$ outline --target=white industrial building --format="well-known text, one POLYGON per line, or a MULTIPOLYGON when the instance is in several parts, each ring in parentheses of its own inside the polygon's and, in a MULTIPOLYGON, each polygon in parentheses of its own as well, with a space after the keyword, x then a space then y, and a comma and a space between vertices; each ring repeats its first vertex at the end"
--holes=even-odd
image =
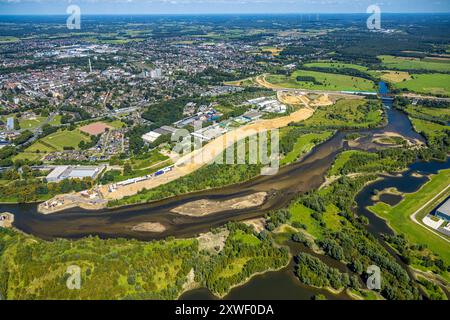
POLYGON ((161 134, 154 131, 152 131, 143 135, 142 138, 146 143, 152 143, 158 139, 161 135, 161 134))
POLYGON ((89 178, 96 179, 102 171, 104 167, 99 167, 77 166, 57 166, 47 175, 46 180, 51 183, 52 182, 59 182, 66 179, 78 179, 89 178))
POLYGON ((224 128, 223 128, 218 124, 216 125, 211 126, 204 128, 203 128, 192 133, 190 134, 193 136, 202 140, 203 141, 207 142, 212 140, 226 133, 228 131, 224 128))

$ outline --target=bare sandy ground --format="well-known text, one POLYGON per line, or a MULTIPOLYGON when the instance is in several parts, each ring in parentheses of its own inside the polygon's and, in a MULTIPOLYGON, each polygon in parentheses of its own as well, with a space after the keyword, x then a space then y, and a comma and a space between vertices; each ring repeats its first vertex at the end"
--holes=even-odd
POLYGON ((243 222, 245 225, 253 227, 255 230, 255 231, 259 233, 265 229, 265 225, 266 221, 264 218, 255 218, 257 219, 252 219, 244 221, 243 222))
POLYGON ((7 228, 11 228, 14 221, 14 215, 8 212, 5 212, 0 214, 0 227, 7 228))
POLYGON ((267 193, 263 192, 259 192, 254 194, 242 197, 234 198, 229 200, 223 201, 216 201, 204 199, 199 200, 188 203, 175 208, 171 210, 171 212, 194 217, 200 217, 205 216, 219 212, 226 211, 231 209, 236 210, 250 208, 258 206, 263 204, 266 198, 267 193))
POLYGON ((225 244, 226 241, 229 235, 229 230, 225 229, 224 228, 221 232, 215 233, 210 232, 202 234, 197 237, 197 239, 199 243, 199 250, 205 250, 216 254, 220 252, 224 248, 225 244))
POLYGON ((387 144, 382 142, 383 138, 395 137, 399 137, 405 139, 403 140, 407 141, 408 146, 422 146, 425 144, 424 143, 417 139, 410 139, 399 134, 394 132, 383 132, 385 133, 381 134, 374 135, 374 139, 373 141, 378 143, 381 144, 387 144))
POLYGON ((167 230, 167 229, 164 225, 160 223, 150 222, 145 222, 132 227, 133 232, 134 231, 143 232, 157 233, 161 233, 167 230))
MULTIPOLYGON (((67 209, 75 207, 80 207, 90 210, 98 210, 106 207, 108 201, 121 199, 125 197, 134 195, 144 190, 149 190, 176 180, 196 171, 207 164, 213 163, 217 156, 221 154, 225 149, 233 145, 238 141, 256 134, 288 126, 290 123, 303 121, 313 116, 314 110, 307 106, 296 111, 287 116, 274 119, 269 119, 259 120, 247 125, 235 129, 213 140, 201 148, 181 157, 175 162, 174 167, 171 171, 157 177, 125 186, 119 187, 112 192, 109 192, 109 185, 99 186, 97 189, 99 197, 93 200, 85 200, 80 194, 60 195, 51 200, 57 199, 64 204, 51 208, 46 208, 42 205, 38 207, 39 212, 46 214, 55 213, 67 209)), ((306 105, 309 100, 304 100, 306 105)))
POLYGON ((325 95, 322 95, 318 98, 313 101, 310 105, 314 107, 326 106, 330 106, 333 105, 334 102, 331 100, 328 94, 323 94, 325 95))
POLYGON ((221 136, 210 142, 202 148, 192 152, 180 158, 175 164, 174 169, 170 172, 152 179, 140 182, 120 188, 110 193, 107 186, 102 186, 99 188, 103 198, 109 200, 120 199, 124 197, 133 195, 145 189, 149 190, 172 181, 176 180, 193 172, 208 164, 212 163, 221 152, 239 140, 252 136, 260 132, 263 132, 288 126, 290 123, 303 121, 309 118, 313 115, 314 111, 309 108, 303 108, 287 116, 274 119, 260 120, 245 126, 240 127, 221 136))
MULTIPOLYGON (((302 99, 303 95, 298 93, 293 92, 279 91, 277 93, 277 97, 280 102, 285 104, 292 105, 305 105, 305 101, 306 100, 302 99)), ((306 101, 306 106, 307 104, 307 99, 306 101)))

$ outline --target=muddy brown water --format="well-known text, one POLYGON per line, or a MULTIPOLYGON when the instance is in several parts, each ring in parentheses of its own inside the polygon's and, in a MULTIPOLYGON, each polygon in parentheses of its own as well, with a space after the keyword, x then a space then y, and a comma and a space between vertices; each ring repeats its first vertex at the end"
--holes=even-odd
MULTIPOLYGON (((47 240, 58 238, 66 238, 75 239, 91 235, 96 235, 102 238, 116 238, 123 237, 144 240, 160 239, 168 236, 183 237, 194 236, 211 228, 220 226, 229 221, 240 221, 264 216, 268 212, 285 206, 300 193, 316 189, 325 181, 326 174, 338 153, 350 148, 344 139, 347 133, 338 132, 332 138, 315 148, 300 161, 280 169, 276 175, 268 176, 261 176, 244 183, 215 190, 210 190, 183 195, 151 203, 98 211, 89 211, 81 209, 73 209, 50 215, 43 215, 37 212, 37 205, 0 205, 0 212, 7 211, 15 215, 14 226, 25 232, 47 240), (171 213, 172 209, 181 205, 201 199, 220 200, 226 200, 251 194, 258 192, 267 192, 272 194, 263 205, 246 209, 225 211, 202 217, 192 217, 171 213), (133 226, 145 222, 157 222, 162 224, 168 229, 162 233, 146 233, 132 230, 133 226)), ((411 138, 424 140, 423 138, 412 130, 411 124, 406 115, 387 106, 386 110, 389 121, 386 127, 379 129, 357 131, 367 136, 360 141, 359 149, 370 150, 374 149, 370 137, 381 132, 395 132, 411 138)))
MULTIPOLYGON (((79 209, 74 209, 48 216, 37 213, 37 205, 0 205, 0 212, 7 211, 15 214, 14 226, 25 232, 47 240, 58 238, 76 239, 91 235, 96 235, 102 238, 134 238, 142 240, 162 239, 168 236, 183 237, 190 237, 222 225, 229 221, 241 221, 263 216, 270 210, 281 208, 285 206, 300 193, 318 188, 325 180, 326 174, 338 154, 344 150, 350 149, 344 139, 347 133, 338 132, 332 138, 313 149, 311 153, 298 162, 283 168, 276 175, 258 177, 248 182, 215 190, 204 191, 175 197, 151 203, 92 212, 79 209), (249 209, 226 211, 203 217, 191 217, 179 215, 171 212, 173 208, 199 199, 226 200, 251 194, 256 192, 267 192, 272 194, 263 205, 249 209), (132 231, 132 227, 142 222, 159 222, 167 227, 167 231, 157 234, 132 231)), ((282 270, 254 277, 248 283, 233 289, 225 299, 308 299, 315 294, 321 293, 332 299, 350 299, 345 293, 333 295, 323 290, 316 289, 302 285, 294 275, 294 261, 282 270)), ((358 204, 356 211, 368 217, 370 221, 369 231, 377 235, 391 232, 384 222, 365 210, 365 206, 370 204, 370 198, 374 189, 382 190, 382 187, 396 187, 401 191, 407 191, 419 188, 428 178, 413 180, 412 172, 418 172, 423 174, 450 167, 450 160, 445 163, 414 163, 405 176, 406 182, 399 177, 386 177, 382 180, 366 187, 358 196, 356 200, 358 204), (411 189, 403 187, 411 185, 411 181, 415 182, 411 189)), ((389 121, 385 128, 356 131, 365 135, 357 149, 372 150, 376 147, 370 142, 373 135, 385 132, 396 132, 409 138, 424 141, 422 137, 415 133, 406 115, 392 108, 387 103, 386 110, 389 121)), ((214 298, 207 289, 199 289, 184 293, 182 299, 210 299, 214 298)), ((300 252, 308 252, 306 248, 297 247, 290 245, 291 253, 296 254, 300 252)), ((338 263, 322 255, 321 260, 330 265, 338 263)), ((336 265, 342 272, 345 266, 336 265)))

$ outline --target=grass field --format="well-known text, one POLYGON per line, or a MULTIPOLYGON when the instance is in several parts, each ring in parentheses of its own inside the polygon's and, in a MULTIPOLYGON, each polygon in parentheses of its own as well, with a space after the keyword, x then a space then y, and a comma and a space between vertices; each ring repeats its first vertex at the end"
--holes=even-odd
POLYGON ((348 150, 350 151, 345 151, 339 154, 336 159, 332 167, 329 172, 329 176, 336 176, 340 175, 340 171, 344 166, 350 159, 354 154, 364 153, 365 152, 354 150, 348 150))
POLYGON ((276 86, 286 88, 318 90, 341 91, 368 91, 375 92, 378 90, 372 81, 366 79, 344 75, 327 73, 310 71, 298 70, 288 77, 283 75, 269 75, 265 78, 267 82, 276 86), (305 81, 297 81, 298 76, 314 77, 317 83, 305 81))
MULTIPOLYGON (((427 245, 429 249, 440 256, 444 260, 447 265, 450 264, 450 243, 432 233, 423 227, 413 222, 409 217, 430 200, 443 189, 449 185, 450 177, 450 170, 443 170, 436 175, 417 192, 413 194, 407 194, 404 199, 396 206, 392 207, 383 203, 378 203, 374 206, 368 208, 382 218, 386 220, 392 229, 399 234, 404 234, 409 241, 414 243, 427 245)), ((420 220, 428 212, 423 212, 416 217, 420 220)))
POLYGON ((53 126, 57 126, 61 125, 61 121, 62 117, 61 115, 58 115, 54 116, 52 120, 48 123, 53 126))
POLYGON ((410 91, 419 93, 428 94, 439 94, 443 95, 450 96, 450 74, 442 74, 435 73, 431 74, 411 74, 412 79, 410 80, 400 82, 395 84, 395 87, 402 89, 406 89, 410 91))
POLYGON ((449 129, 449 127, 440 124, 415 118, 411 118, 411 120, 415 130, 420 133, 424 134, 432 141, 439 137, 443 137, 445 135, 444 131, 449 129))
POLYGON ((329 138, 333 133, 329 131, 328 132, 316 133, 306 134, 301 136, 297 141, 294 146, 293 150, 286 155, 280 162, 281 165, 286 165, 290 163, 294 162, 302 156, 312 150, 315 145, 314 140, 318 140, 323 141, 329 138))
POLYGON ((66 130, 62 130, 54 133, 37 141, 32 145, 25 150, 25 152, 31 153, 39 151, 44 152, 64 151, 64 147, 72 147, 77 150, 78 149, 78 145, 81 141, 90 142, 90 138, 83 134, 78 130, 70 131, 66 130))
POLYGON ((445 72, 450 72, 450 64, 444 61, 442 62, 421 60, 416 58, 409 58, 389 56, 380 56, 377 58, 381 59, 382 63, 385 67, 389 69, 406 70, 427 70, 445 72))
POLYGON ((235 240, 241 242, 245 244, 252 245, 258 245, 261 243, 260 241, 255 235, 246 233, 240 230, 239 230, 231 237, 235 240))
POLYGON ((226 82, 223 84, 227 85, 234 86, 253 87, 258 85, 254 80, 254 78, 248 78, 244 79, 235 81, 226 82))
POLYGON ((326 68, 332 68, 337 70, 346 68, 359 70, 364 72, 368 70, 368 68, 367 67, 355 64, 351 64, 342 62, 329 62, 323 61, 325 62, 321 62, 309 63, 304 65, 305 67, 326 68))
POLYGON ((343 99, 338 101, 332 106, 322 107, 318 108, 312 117, 301 123, 308 127, 345 127, 364 128, 377 125, 382 121, 382 115, 381 110, 372 110, 367 112, 363 111, 364 106, 367 102, 364 100, 347 100, 343 99))
POLYGON ((430 107, 414 106, 410 105, 410 106, 407 107, 407 113, 413 117, 428 116, 429 116, 448 121, 450 122, 450 108, 434 108, 430 107))
MULTIPOLYGON (((325 229, 324 227, 320 226, 320 222, 319 222, 311 216, 313 211, 301 204, 295 203, 289 209, 291 213, 290 223, 297 222, 306 225, 306 231, 314 237, 317 238, 321 238, 325 229)), ((326 227, 334 231, 339 231, 342 225, 341 222, 344 219, 338 215, 339 210, 335 205, 329 205, 326 207, 326 211, 323 215, 323 220, 326 224, 326 227)))
POLYGON ((34 119, 26 120, 19 120, 19 124, 21 129, 27 129, 31 130, 35 129, 41 125, 41 124, 48 118, 39 116, 34 119))
POLYGON ((111 126, 116 129, 124 128, 123 127, 127 125, 123 122, 119 120, 115 120, 115 121, 108 122, 107 124, 111 126))
POLYGON ((36 161, 40 160, 43 156, 43 154, 27 152, 21 152, 19 153, 13 157, 13 161, 22 160, 36 161))
POLYGON ((19 38, 11 36, 0 36, 0 43, 12 43, 19 42, 20 40, 19 38))
POLYGON ((402 71, 377 71, 371 73, 376 76, 381 78, 383 81, 391 83, 397 83, 405 81, 410 80, 412 79, 410 74, 408 72, 402 71))
POLYGON ((140 158, 131 158, 131 165, 133 169, 134 170, 138 170, 150 167, 151 166, 155 165, 155 164, 165 160, 168 160, 168 157, 163 155, 157 151, 152 151, 148 153, 139 157, 140 158))

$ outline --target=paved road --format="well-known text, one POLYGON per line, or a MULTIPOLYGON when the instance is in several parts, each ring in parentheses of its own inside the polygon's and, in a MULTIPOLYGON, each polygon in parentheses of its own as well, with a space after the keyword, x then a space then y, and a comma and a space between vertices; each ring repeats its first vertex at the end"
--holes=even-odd
POLYGON ((444 193, 450 188, 450 183, 447 187, 429 201, 415 212, 410 216, 411 220, 417 224, 431 232, 444 240, 450 243, 450 240, 448 239, 447 238, 424 225, 417 220, 417 215, 430 204, 444 193))

